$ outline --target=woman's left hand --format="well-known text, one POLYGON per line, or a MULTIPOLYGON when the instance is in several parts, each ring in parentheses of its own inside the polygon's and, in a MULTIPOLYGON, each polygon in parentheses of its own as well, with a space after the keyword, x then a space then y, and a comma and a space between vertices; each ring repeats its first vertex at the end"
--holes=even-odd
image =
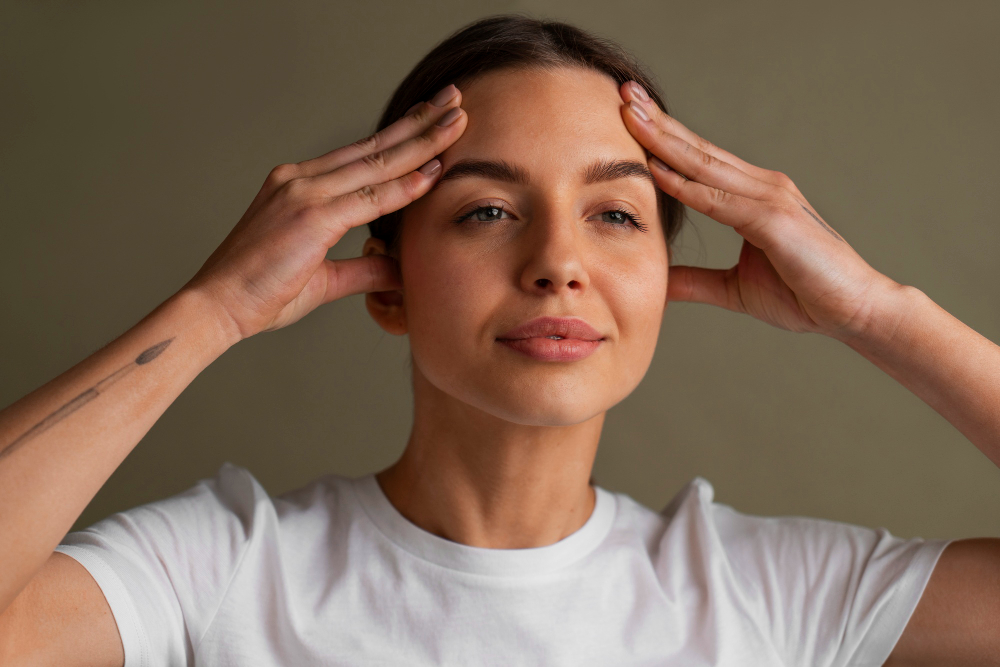
POLYGON ((844 341, 866 334, 872 328, 884 329, 888 323, 878 321, 901 285, 871 267, 846 241, 823 220, 785 174, 753 166, 705 140, 662 111, 636 82, 628 82, 619 89, 624 102, 623 116, 630 133, 652 154, 648 163, 660 189, 682 203, 736 230, 744 239, 738 263, 728 270, 685 266, 670 266, 667 300, 703 302, 747 314, 775 326, 793 331, 822 333, 844 341), (645 110, 648 120, 644 119, 635 107, 645 110))

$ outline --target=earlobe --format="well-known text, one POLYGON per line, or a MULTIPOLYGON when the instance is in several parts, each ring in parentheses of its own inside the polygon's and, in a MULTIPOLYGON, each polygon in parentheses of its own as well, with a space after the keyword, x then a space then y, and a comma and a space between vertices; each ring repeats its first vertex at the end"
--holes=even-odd
MULTIPOLYGON (((370 315, 381 328, 392 335, 404 335, 408 333, 405 314, 405 304, 402 290, 389 290, 391 291, 369 292, 365 294, 365 305, 370 315)), ((370 236, 365 242, 362 251, 362 256, 366 257, 374 254, 388 255, 384 241, 370 236)))

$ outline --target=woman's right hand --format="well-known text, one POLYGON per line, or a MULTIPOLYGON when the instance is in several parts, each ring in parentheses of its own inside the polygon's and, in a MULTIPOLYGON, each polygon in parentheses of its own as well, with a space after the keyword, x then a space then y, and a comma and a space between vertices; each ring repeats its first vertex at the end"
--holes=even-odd
POLYGON ((313 159, 275 167, 239 222, 184 288, 206 293, 219 305, 221 316, 236 341, 292 324, 317 307, 351 294, 401 289, 398 261, 382 254, 341 260, 327 260, 326 253, 351 229, 403 207, 427 193, 441 173, 440 161, 433 159, 455 141, 466 128, 467 116, 459 107, 462 94, 451 84, 429 101, 415 105, 403 117, 376 134, 313 159))

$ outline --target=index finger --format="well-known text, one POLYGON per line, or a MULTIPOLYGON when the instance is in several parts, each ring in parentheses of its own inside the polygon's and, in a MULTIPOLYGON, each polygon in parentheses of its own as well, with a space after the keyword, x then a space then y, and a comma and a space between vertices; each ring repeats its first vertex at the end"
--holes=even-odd
POLYGON ((663 129, 710 155, 730 164, 753 177, 773 185, 788 187, 789 183, 786 176, 774 171, 755 166, 719 147, 695 133, 674 118, 663 111, 656 103, 651 100, 647 92, 636 81, 628 81, 620 87, 620 94, 626 103, 633 100, 642 105, 656 120, 663 129))

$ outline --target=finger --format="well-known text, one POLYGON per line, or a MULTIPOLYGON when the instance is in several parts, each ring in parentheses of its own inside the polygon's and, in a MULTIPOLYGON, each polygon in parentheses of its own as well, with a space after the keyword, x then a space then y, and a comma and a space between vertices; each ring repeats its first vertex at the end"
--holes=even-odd
POLYGON ((461 104, 462 97, 460 91, 452 84, 439 91, 431 101, 418 103, 409 109, 406 115, 372 135, 318 157, 298 163, 300 177, 313 176, 331 171, 371 154, 378 152, 419 135, 436 122, 451 109, 461 104))
POLYGON ((625 121, 634 137, 651 152, 671 167, 688 178, 711 187, 752 199, 776 199, 781 192, 787 197, 790 193, 774 185, 756 178, 728 163, 705 152, 666 130, 648 115, 644 118, 642 109, 634 100, 625 106, 625 121))
POLYGON ((382 291, 398 290, 402 288, 402 281, 398 262, 394 258, 384 255, 369 255, 369 256, 338 260, 323 260, 327 275, 327 290, 320 304, 325 304, 349 295, 382 291))
MULTIPOLYGON (((766 226, 770 220, 772 229, 776 221, 781 221, 783 212, 782 204, 770 201, 764 201, 738 195, 688 179, 667 166, 655 156, 651 156, 649 160, 651 171, 660 189, 677 200, 717 221, 732 227, 748 241, 760 248, 770 247, 773 243, 766 226)), ((774 235, 773 228, 770 235, 774 235)))
POLYGON ((703 303, 718 306, 735 312, 744 313, 744 308, 738 292, 737 285, 733 279, 735 275, 734 269, 713 269, 689 266, 671 266, 669 270, 668 287, 668 301, 682 301, 703 303))
POLYGON ((461 107, 453 107, 434 124, 421 133, 400 143, 380 151, 366 155, 350 163, 326 173, 319 174, 309 179, 318 190, 332 196, 339 196, 373 184, 383 183, 412 171, 441 153, 459 138, 466 127, 467 115, 461 107))
POLYGON ((426 194, 437 180, 442 172, 440 160, 434 158, 417 169, 392 180, 372 185, 366 185, 352 192, 328 200, 316 208, 330 233, 326 247, 332 247, 350 228, 366 224, 388 213, 398 210, 426 194))
POLYGON ((633 99, 638 101, 658 124, 666 131, 682 139, 702 151, 730 164, 757 179, 780 187, 795 188, 794 183, 783 173, 759 167, 747 162, 698 135, 671 116, 667 114, 654 102, 649 97, 647 92, 636 82, 630 81, 620 86, 620 93, 626 104, 633 99))

